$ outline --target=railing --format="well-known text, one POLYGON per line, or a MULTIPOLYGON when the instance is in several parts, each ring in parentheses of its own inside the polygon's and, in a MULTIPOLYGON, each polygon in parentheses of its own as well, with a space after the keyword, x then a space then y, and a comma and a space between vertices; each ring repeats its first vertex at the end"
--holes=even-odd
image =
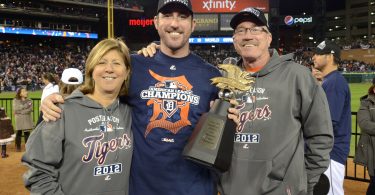
MULTIPOLYGON (((370 182, 369 177, 367 172, 366 167, 359 165, 354 164, 353 161, 354 156, 353 155, 349 155, 346 163, 345 178, 347 179, 361 181, 366 182, 370 182)), ((6 111, 8 118, 9 116, 12 120, 14 125, 14 117, 12 113, 13 113, 12 102, 13 98, 0 98, 0 107, 4 107, 6 111)), ((39 115, 40 102, 40 98, 32 98, 33 106, 34 107, 32 117, 33 115, 34 125, 38 119, 39 115)), ((354 115, 355 119, 355 126, 354 133, 352 130, 352 139, 354 136, 354 143, 356 147, 357 145, 360 134, 358 127, 357 116, 357 112, 352 112, 352 118, 354 115)))

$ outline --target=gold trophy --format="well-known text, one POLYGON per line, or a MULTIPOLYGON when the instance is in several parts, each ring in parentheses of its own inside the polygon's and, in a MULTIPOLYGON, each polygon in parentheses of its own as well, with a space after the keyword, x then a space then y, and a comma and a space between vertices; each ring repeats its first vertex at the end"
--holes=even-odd
POLYGON ((215 101, 209 112, 202 115, 194 129, 192 134, 187 144, 184 149, 183 154, 185 158, 214 169, 224 172, 229 169, 232 157, 235 131, 236 125, 232 120, 227 118, 228 112, 228 108, 232 106, 229 102, 230 99, 234 99, 236 94, 242 91, 246 91, 251 90, 254 79, 250 73, 242 71, 238 66, 230 64, 219 64, 218 67, 223 70, 223 77, 216 77, 211 79, 212 83, 216 85, 220 89, 219 94, 219 99, 215 100, 215 101))

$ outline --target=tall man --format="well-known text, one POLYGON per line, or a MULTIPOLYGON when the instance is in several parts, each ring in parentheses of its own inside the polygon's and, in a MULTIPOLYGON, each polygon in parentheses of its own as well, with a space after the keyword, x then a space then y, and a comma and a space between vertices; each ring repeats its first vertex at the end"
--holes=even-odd
MULTIPOLYGON (((130 195, 217 195, 216 184, 211 171, 182 158, 182 151, 202 113, 207 112, 209 108, 209 102, 217 97, 218 89, 211 85, 211 78, 220 76, 220 72, 213 66, 205 62, 199 57, 190 52, 188 40, 195 26, 191 4, 189 0, 159 0, 158 7, 158 12, 154 19, 154 23, 160 37, 160 49, 153 58, 148 58, 138 55, 133 55, 131 60, 132 66, 132 76, 130 82, 129 94, 125 100, 133 107, 132 116, 132 127, 135 145, 131 170, 130 187, 130 195)), ((51 110, 61 111, 51 103, 60 100, 55 96, 45 100, 42 104, 45 119, 53 120, 60 115, 51 110)), ((230 118, 235 119, 235 115, 229 115, 230 118)), ((231 113, 236 112, 230 108, 231 113)))
POLYGON ((134 151, 131 172, 130 195, 212 195, 217 194, 215 184, 211 172, 207 169, 182 158, 182 151, 194 127, 202 113, 209 110, 209 102, 217 97, 217 89, 211 85, 209 79, 220 76, 220 72, 216 68, 190 52, 188 40, 195 26, 190 0, 159 0, 158 12, 154 19, 154 23, 160 37, 160 49, 152 59, 137 55, 132 58, 133 73, 128 101, 133 108, 134 151))
POLYGON ((322 82, 322 86, 326 94, 328 100, 333 128, 334 138, 334 145, 330 155, 331 161, 329 167, 325 173, 329 179, 331 184, 329 195, 343 195, 344 193, 343 185, 345 174, 345 163, 350 151, 351 123, 350 92, 348 84, 346 80, 338 71, 338 64, 340 60, 340 47, 333 42, 328 40, 325 40, 319 44, 315 50, 313 58, 314 68, 318 69, 322 74, 323 78, 322 82))
POLYGON ((236 131, 234 143, 234 150, 231 167, 229 171, 221 175, 219 189, 222 195, 242 195, 246 194, 259 195, 270 194, 274 195, 287 194, 312 194, 313 188, 320 176, 327 168, 329 164, 329 153, 332 148, 333 141, 329 110, 326 97, 323 90, 313 77, 307 68, 292 61, 292 56, 279 56, 275 50, 269 50, 272 36, 269 30, 267 21, 262 11, 254 8, 247 8, 235 15, 229 23, 234 30, 233 39, 234 46, 241 59, 237 64, 255 77, 254 89, 239 96, 240 123, 236 131))

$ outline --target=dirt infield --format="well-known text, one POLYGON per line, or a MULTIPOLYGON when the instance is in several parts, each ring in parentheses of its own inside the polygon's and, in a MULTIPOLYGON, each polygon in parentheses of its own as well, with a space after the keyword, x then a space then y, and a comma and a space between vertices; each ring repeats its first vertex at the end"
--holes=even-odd
MULTIPOLYGON (((7 146, 7 151, 10 157, 6 158, 0 158, 0 195, 25 195, 30 193, 24 188, 22 179, 22 175, 27 169, 21 164, 20 160, 23 152, 15 152, 14 144, 12 144, 7 146)), ((360 182, 351 180, 345 180, 344 186, 346 195, 365 195, 368 183, 364 182, 360 182)), ((361 173, 363 176, 363 167, 358 167, 357 171, 357 176, 361 178, 361 173)), ((350 159, 348 162, 348 170, 353 170, 353 164, 350 159)), ((347 173, 350 176, 354 176, 354 172, 352 171, 347 173)))

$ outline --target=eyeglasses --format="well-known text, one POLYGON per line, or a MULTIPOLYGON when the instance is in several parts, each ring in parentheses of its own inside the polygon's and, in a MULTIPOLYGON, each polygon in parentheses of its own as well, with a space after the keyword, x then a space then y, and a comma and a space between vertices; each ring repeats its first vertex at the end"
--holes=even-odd
POLYGON ((238 35, 245 35, 248 30, 249 30, 250 34, 254 35, 258 35, 262 33, 263 32, 268 32, 267 30, 262 27, 256 26, 255 27, 249 28, 240 27, 235 29, 234 33, 238 35))

